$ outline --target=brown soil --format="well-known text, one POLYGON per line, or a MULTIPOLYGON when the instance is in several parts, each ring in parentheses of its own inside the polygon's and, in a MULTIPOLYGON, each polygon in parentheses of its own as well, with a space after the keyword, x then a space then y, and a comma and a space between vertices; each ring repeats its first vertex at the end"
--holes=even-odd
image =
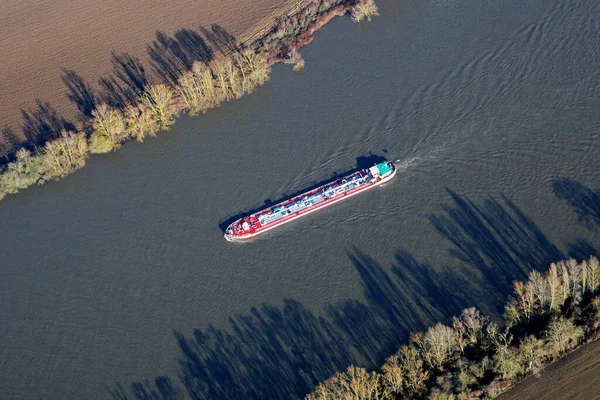
POLYGON ((61 79, 62 68, 73 70, 95 86, 98 79, 111 71, 111 52, 127 53, 140 58, 150 72, 145 46, 153 41, 158 30, 172 36, 179 29, 192 29, 198 31, 200 26, 208 27, 212 24, 218 24, 241 40, 273 22, 273 18, 298 2, 298 0, 178 0, 168 1, 146 0, 60 0, 7 0, 0 3, 0 126, 8 125, 20 136, 21 110, 35 106, 36 99, 47 101, 63 116, 73 120, 77 114, 77 108, 66 98, 66 89, 61 79))
POLYGON ((600 399, 600 340, 596 340, 546 368, 539 377, 529 377, 504 394, 498 397, 499 400, 559 400, 563 399, 596 400, 600 399))

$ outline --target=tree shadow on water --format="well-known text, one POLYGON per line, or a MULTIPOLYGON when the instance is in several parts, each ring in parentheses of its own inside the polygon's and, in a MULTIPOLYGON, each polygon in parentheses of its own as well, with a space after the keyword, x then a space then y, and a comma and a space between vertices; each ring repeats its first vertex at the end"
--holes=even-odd
POLYGON ((600 253, 593 245, 586 240, 580 238, 576 242, 569 244, 568 249, 568 256, 575 259, 579 262, 581 262, 590 258, 590 256, 594 255, 598 256, 600 253))
POLYGON ((173 385, 170 378, 160 376, 155 379, 153 383, 148 382, 132 384, 130 390, 125 389, 122 385, 118 384, 113 388, 107 388, 108 392, 114 400, 175 400, 183 398, 180 389, 173 385))
MULTIPOLYGON (((374 368, 407 339, 411 331, 421 329, 437 320, 446 318, 467 305, 460 302, 449 302, 441 308, 439 299, 432 301, 443 290, 435 285, 443 280, 434 278, 434 273, 407 271, 402 275, 403 281, 355 247, 347 254, 364 284, 365 301, 350 300, 329 306, 322 316, 313 313, 296 300, 286 299, 281 307, 266 305, 251 309, 248 313, 229 318, 230 329, 224 330, 211 327, 203 330, 197 329, 190 338, 179 332, 174 333, 181 352, 179 379, 181 388, 168 391, 169 395, 176 392, 179 398, 204 399, 267 399, 302 398, 313 389, 316 384, 352 363, 374 368), (418 294, 423 297, 418 301, 408 298, 418 294)), ((134 393, 160 393, 153 382, 135 382, 127 391, 119 384, 110 390, 116 400, 171 397, 140 397, 134 393)), ((400 264, 394 268, 402 269, 400 264)))
POLYGON ((194 399, 262 399, 289 398, 292 394, 300 395, 307 392, 310 385, 323 376, 323 371, 333 371, 333 366, 345 358, 336 342, 336 338, 327 334, 329 324, 322 318, 316 316, 307 310, 298 302, 286 299, 281 309, 263 304, 260 310, 252 309, 249 314, 230 318, 231 332, 227 332, 211 327, 204 331, 196 330, 192 338, 186 338, 181 333, 175 332, 180 348, 185 357, 181 362, 181 370, 180 377, 188 395, 194 399))
POLYGON ((600 224, 600 190, 595 191, 575 181, 568 179, 558 179, 553 181, 553 188, 555 195, 559 198, 568 202, 575 210, 580 220, 585 223, 589 229, 596 229, 600 224))
POLYGON ((549 240, 531 219, 509 199, 502 195, 502 202, 491 197, 480 207, 465 197, 448 190, 454 205, 442 205, 445 214, 430 217, 430 223, 455 247, 449 250, 452 255, 477 274, 482 274, 493 292, 505 297, 512 291, 512 281, 525 278, 531 269, 546 268, 549 263, 563 257, 562 253, 549 240))
POLYGON ((330 305, 323 313, 313 313, 296 300, 286 299, 280 307, 265 305, 229 319, 229 329, 196 329, 190 337, 178 332, 174 333, 181 352, 178 384, 170 386, 169 396, 176 392, 177 397, 139 397, 139 393, 161 393, 155 382, 136 382, 127 390, 112 389, 111 393, 120 393, 116 400, 149 398, 154 399, 180 398, 203 399, 262 399, 303 398, 315 385, 351 364, 376 368, 415 332, 439 321, 446 322, 466 307, 477 306, 485 312, 502 306, 513 279, 524 277, 531 268, 542 267, 560 257, 558 251, 527 216, 508 199, 497 200, 490 198, 481 207, 450 191, 454 205, 443 206, 443 214, 429 218, 434 227, 453 244, 452 254, 462 261, 461 267, 434 267, 418 261, 406 251, 398 250, 392 267, 388 269, 357 248, 350 249, 346 255, 358 273, 364 292, 364 300, 349 300, 330 305), (508 282, 509 288, 501 287, 497 281, 508 282))

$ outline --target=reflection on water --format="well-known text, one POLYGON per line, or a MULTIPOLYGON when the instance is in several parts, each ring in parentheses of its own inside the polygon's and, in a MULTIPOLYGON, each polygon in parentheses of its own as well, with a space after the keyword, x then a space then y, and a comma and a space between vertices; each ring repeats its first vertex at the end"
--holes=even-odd
POLYGON ((292 74, 286 66, 275 66, 271 83, 252 94, 198 118, 182 118, 173 130, 143 144, 131 143, 117 153, 93 159, 84 169, 64 180, 3 200, 0 211, 3 226, 0 275, 0 337, 8 350, 0 361, 0 391, 10 398, 267 398, 301 397, 318 381, 351 362, 376 365, 412 332, 475 304, 485 312, 498 312, 511 281, 562 256, 587 256, 598 248, 599 97, 597 3, 589 0, 553 1, 538 3, 479 1, 440 2, 426 1, 409 4, 380 0, 381 16, 369 24, 355 25, 347 18, 331 22, 303 52, 307 67, 302 74, 292 74), (234 244, 224 241, 220 224, 239 213, 285 197, 356 167, 356 158, 373 154, 402 160, 400 173, 387 185, 290 224, 249 244, 234 244))

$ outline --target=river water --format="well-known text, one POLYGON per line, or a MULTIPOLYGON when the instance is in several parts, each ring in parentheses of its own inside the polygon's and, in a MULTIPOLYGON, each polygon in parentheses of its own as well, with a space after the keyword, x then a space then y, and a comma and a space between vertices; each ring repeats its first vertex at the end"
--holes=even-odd
POLYGON ((117 153, 92 159, 85 168, 65 180, 7 198, 0 205, 2 263, 0 269, 0 394, 12 399, 300 398, 318 381, 351 362, 369 366, 379 363, 414 330, 447 318, 470 305, 497 316, 511 281, 564 256, 585 257, 600 247, 600 162, 600 68, 600 4, 592 0, 507 1, 478 0, 402 2, 379 0, 381 16, 369 24, 354 25, 349 18, 337 18, 318 33, 315 42, 302 50, 307 66, 300 75, 281 65, 273 67, 271 82, 254 93, 197 118, 182 117, 173 130, 143 144, 129 144, 117 153), (247 244, 233 244, 223 240, 221 224, 241 213, 382 157, 400 161, 400 172, 390 184, 303 219, 247 244))

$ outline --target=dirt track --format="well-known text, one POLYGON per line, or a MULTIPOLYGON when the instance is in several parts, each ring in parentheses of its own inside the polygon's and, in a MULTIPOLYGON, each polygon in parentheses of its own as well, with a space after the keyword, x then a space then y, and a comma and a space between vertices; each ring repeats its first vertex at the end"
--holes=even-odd
POLYGON ((192 29, 196 31, 202 26, 208 27, 217 23, 239 39, 251 34, 296 1, 284 0, 176 0, 168 2, 153 0, 58 0, 6 0, 0 3, 0 89, 0 126, 7 125, 20 135, 21 109, 26 109, 35 105, 36 99, 47 101, 62 115, 70 119, 76 117, 77 109, 66 97, 67 90, 61 79, 62 68, 73 70, 95 86, 98 79, 111 71, 110 52, 127 53, 139 57, 150 72, 145 46, 155 39, 157 30, 172 36, 179 29, 192 29))

